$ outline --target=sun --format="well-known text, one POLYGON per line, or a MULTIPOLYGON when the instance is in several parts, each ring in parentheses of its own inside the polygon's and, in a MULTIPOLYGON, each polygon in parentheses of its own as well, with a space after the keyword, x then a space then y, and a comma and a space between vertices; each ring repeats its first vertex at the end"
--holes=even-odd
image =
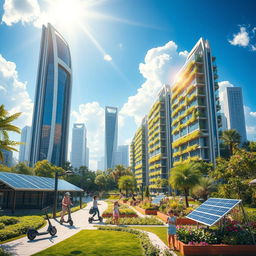
POLYGON ((47 18, 46 18, 48 23, 49 22, 56 26, 60 27, 63 29, 74 29, 77 24, 83 20, 85 15, 86 10, 86 6, 84 1, 80 0, 51 0, 53 1, 49 1, 49 4, 48 9, 46 14, 47 18))

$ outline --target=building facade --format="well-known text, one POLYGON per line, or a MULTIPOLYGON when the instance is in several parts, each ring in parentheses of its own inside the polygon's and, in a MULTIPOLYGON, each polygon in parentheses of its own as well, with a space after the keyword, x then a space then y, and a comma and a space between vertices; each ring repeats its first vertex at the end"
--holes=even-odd
POLYGON ((118 130, 118 110, 116 107, 112 107, 106 106, 105 109, 105 169, 112 168, 114 168, 115 160, 115 154, 117 151, 118 130))
POLYGON ((43 26, 38 70, 34 109, 33 114, 30 160, 31 165, 34 165, 37 161, 46 159, 53 164, 57 166, 63 166, 67 158, 68 138, 71 96, 72 78, 71 59, 69 47, 65 40, 54 28, 50 23, 47 27, 43 26))
POLYGON ((245 123, 244 106, 243 101, 242 88, 240 87, 227 87, 224 92, 223 99, 223 109, 227 122, 227 129, 233 129, 237 131, 240 134, 241 138, 241 143, 246 142, 247 140, 246 127, 245 123))
POLYGON ((73 125, 72 134, 72 142, 71 155, 70 157, 71 163, 74 168, 78 168, 82 166, 86 166, 87 146, 87 140, 86 133, 87 135, 85 124, 81 123, 76 123, 73 125))
POLYGON ((148 180, 148 146, 147 135, 148 131, 147 124, 147 117, 144 117, 144 118, 141 125, 136 132, 131 144, 130 151, 130 155, 131 167, 136 179, 138 188, 147 186, 149 181, 148 180))
POLYGON ((115 154, 115 165, 123 165, 124 167, 128 167, 129 165, 128 161, 129 155, 129 146, 127 145, 119 145, 116 153, 115 154))
POLYGON ((4 161, 0 161, 0 164, 7 165, 5 166, 12 167, 14 165, 15 165, 13 157, 13 153, 12 151, 8 151, 3 149, 1 150, 3 155, 4 161))
POLYGON ((214 57, 212 57, 209 42, 201 38, 189 54, 185 64, 179 73, 175 82, 171 89, 171 93, 172 141, 172 160, 174 166, 183 163, 193 160, 200 160, 209 161, 214 163, 219 154, 219 130, 221 126, 221 117, 217 113, 220 109, 218 93, 218 85, 217 81, 218 77, 214 57))
POLYGON ((21 134, 21 138, 20 142, 23 143, 20 145, 19 154, 19 162, 29 162, 30 145, 31 135, 31 128, 30 126, 26 126, 22 129, 21 134))
POLYGON ((149 179, 149 187, 151 191, 163 191, 167 189, 163 184, 158 183, 159 179, 164 179, 168 180, 169 176, 169 171, 171 167, 171 146, 171 136, 170 105, 170 86, 165 85, 160 92, 156 101, 153 105, 149 113, 148 118, 148 157, 149 179))
POLYGON ((89 170, 89 159, 90 151, 88 147, 86 147, 86 158, 85 165, 89 170))

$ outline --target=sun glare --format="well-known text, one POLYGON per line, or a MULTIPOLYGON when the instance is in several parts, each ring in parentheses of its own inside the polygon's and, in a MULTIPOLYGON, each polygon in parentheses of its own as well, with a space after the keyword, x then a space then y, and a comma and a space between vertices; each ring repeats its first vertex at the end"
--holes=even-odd
POLYGON ((79 22, 83 19, 85 12, 85 4, 80 0, 56 0, 54 1, 50 1, 49 4, 49 8, 47 12, 47 20, 52 23, 56 25, 65 29, 74 29, 74 28, 77 24, 79 22))

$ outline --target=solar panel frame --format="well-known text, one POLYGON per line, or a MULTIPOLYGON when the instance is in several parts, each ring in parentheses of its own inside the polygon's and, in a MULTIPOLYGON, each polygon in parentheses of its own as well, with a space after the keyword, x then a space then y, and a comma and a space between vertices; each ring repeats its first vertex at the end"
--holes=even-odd
POLYGON ((234 207, 238 205, 241 201, 240 199, 235 199, 215 198, 210 198, 202 204, 189 214, 185 217, 187 218, 203 224, 208 226, 212 226, 216 224, 222 218, 231 211, 234 207))
MULTIPOLYGON (((55 180, 52 178, 36 176, 12 173, 0 172, 0 181, 2 182, 14 190, 19 191, 47 191, 51 192, 54 191, 55 180)), ((82 192, 84 190, 64 180, 60 179, 58 179, 58 191, 82 192)))

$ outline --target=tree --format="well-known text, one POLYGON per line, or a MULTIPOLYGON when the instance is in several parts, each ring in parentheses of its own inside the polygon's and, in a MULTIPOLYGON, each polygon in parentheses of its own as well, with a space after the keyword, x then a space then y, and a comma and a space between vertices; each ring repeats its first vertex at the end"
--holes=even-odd
POLYGON ((62 168, 66 171, 72 171, 73 173, 73 168, 70 162, 68 161, 66 161, 63 166, 62 168))
POLYGON ((34 169, 35 175, 45 177, 51 177, 51 178, 55 177, 55 172, 64 173, 64 170, 60 167, 55 166, 48 162, 48 160, 41 160, 43 161, 39 161, 35 164, 34 169))
POLYGON ((234 150, 241 141, 241 137, 239 133, 235 130, 233 129, 228 130, 224 131, 222 135, 222 139, 224 143, 225 144, 229 147, 230 155, 232 156, 234 152, 234 150))
POLYGON ((5 165, 0 164, 0 172, 11 172, 12 171, 11 168, 5 165))
POLYGON ((106 185, 106 179, 104 174, 101 174, 97 176, 96 175, 95 184, 98 185, 100 191, 103 191, 105 189, 106 185))
POLYGON ((33 175, 34 175, 34 170, 28 166, 23 162, 20 163, 15 166, 11 168, 12 172, 20 174, 33 175))
POLYGON ((13 132, 20 133, 20 129, 16 126, 11 123, 18 118, 21 114, 21 112, 10 115, 8 111, 5 109, 4 105, 0 105, 0 161, 4 161, 3 150, 12 151, 19 151, 14 147, 20 144, 19 142, 13 141, 9 139, 9 132, 13 132))
POLYGON ((129 175, 124 175, 126 176, 123 176, 119 179, 118 184, 119 189, 124 190, 126 194, 126 197, 128 197, 128 193, 129 191, 133 192, 136 186, 136 181, 134 177, 129 175))
POLYGON ((206 162, 202 160, 197 161, 193 162, 193 168, 198 170, 201 174, 205 175, 209 175, 214 169, 214 167, 213 163, 206 162))
POLYGON ((205 202, 207 200, 209 195, 216 189, 216 184, 215 184, 213 179, 208 177, 201 177, 198 185, 197 185, 193 188, 192 193, 194 195, 199 199, 199 198, 203 198, 205 202))
POLYGON ((184 194, 186 203, 186 207, 189 207, 188 198, 189 192, 193 187, 199 183, 200 176, 201 174, 198 170, 194 168, 193 163, 187 163, 185 164, 181 164, 171 169, 170 176, 170 183, 174 189, 184 190, 184 194))
POLYGON ((155 181, 156 187, 160 190, 162 187, 162 180, 159 176, 158 179, 157 177, 155 181))
POLYGON ((116 183, 118 183, 119 178, 122 176, 128 175, 132 175, 132 173, 130 169, 131 168, 126 168, 122 165, 116 165, 114 169, 111 173, 116 183))
POLYGON ((168 180, 164 178, 162 179, 161 180, 161 185, 164 189, 165 188, 168 186, 168 180))
POLYGON ((150 195, 149 186, 146 186, 145 193, 145 197, 149 198, 150 195))

